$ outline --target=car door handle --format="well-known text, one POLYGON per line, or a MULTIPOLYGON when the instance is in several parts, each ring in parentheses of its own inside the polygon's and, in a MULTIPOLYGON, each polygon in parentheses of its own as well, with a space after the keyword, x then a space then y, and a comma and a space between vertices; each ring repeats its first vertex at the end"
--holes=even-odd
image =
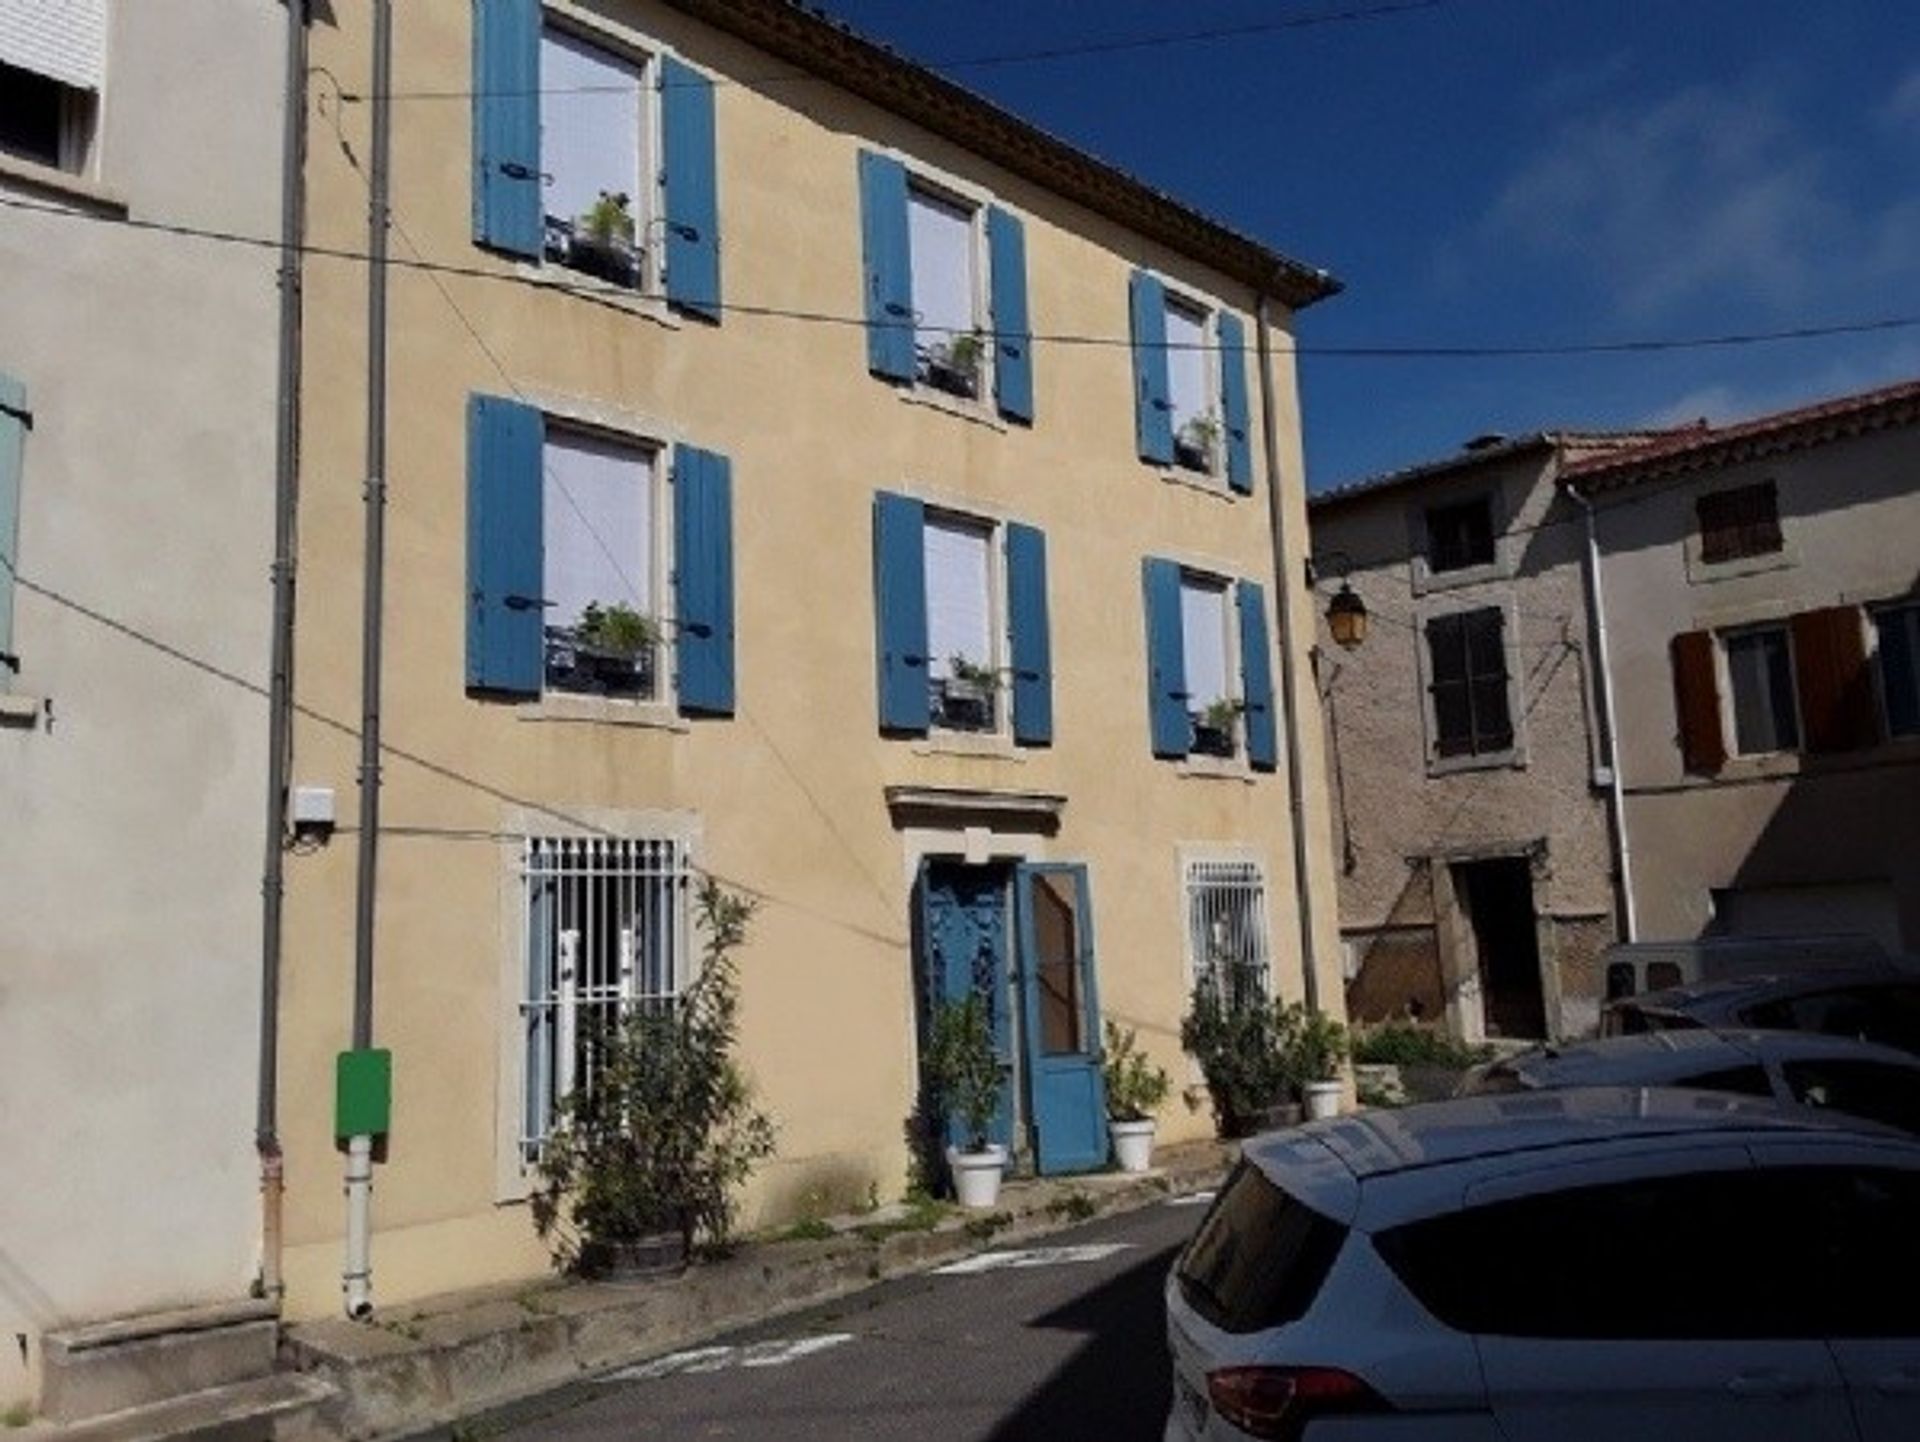
POLYGON ((1920 1395, 1920 1374, 1910 1370, 1901 1370, 1881 1375, 1874 1379, 1873 1386, 1878 1393, 1885 1396, 1907 1396, 1920 1395))
POLYGON ((1803 1378, 1775 1371, 1738 1374, 1727 1383, 1727 1390, 1736 1397, 1767 1399, 1790 1399, 1803 1396, 1811 1391, 1811 1384, 1803 1378))

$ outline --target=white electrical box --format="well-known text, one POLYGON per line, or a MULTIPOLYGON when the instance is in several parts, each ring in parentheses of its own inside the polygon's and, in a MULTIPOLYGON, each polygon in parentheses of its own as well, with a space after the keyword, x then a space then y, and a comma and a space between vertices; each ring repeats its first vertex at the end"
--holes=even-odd
POLYGON ((310 786, 298 786, 293 789, 289 822, 296 831, 331 830, 335 825, 335 797, 332 787, 310 786))

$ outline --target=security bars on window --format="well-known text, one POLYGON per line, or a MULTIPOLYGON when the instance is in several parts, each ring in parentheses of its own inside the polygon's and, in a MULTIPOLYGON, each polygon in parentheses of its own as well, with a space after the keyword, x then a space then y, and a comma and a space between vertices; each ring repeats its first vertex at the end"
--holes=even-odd
POLYGON ((1269 927, 1263 874, 1258 864, 1244 861, 1189 861, 1186 868, 1189 961, 1193 981, 1210 980, 1235 1010, 1265 1004, 1270 994, 1269 927))
POLYGON ((524 1098, 520 1140, 523 1156, 532 1161, 553 1123, 557 1102, 577 1085, 592 1086, 596 1062, 596 1037, 635 1007, 670 1005, 691 978, 691 867, 686 843, 671 839, 528 838, 523 853, 525 992, 521 1006, 524 1058, 524 1098))

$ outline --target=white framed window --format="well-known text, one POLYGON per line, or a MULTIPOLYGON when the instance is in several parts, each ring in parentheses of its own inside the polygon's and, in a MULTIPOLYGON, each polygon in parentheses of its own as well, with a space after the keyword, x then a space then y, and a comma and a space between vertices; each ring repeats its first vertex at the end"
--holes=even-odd
POLYGON ((544 258, 626 288, 653 289, 660 272, 656 236, 660 202, 655 156, 658 130, 655 95, 645 60, 548 21, 542 28, 540 44, 540 116, 544 258))
POLYGON ((1727 696, 1735 753, 1744 756, 1796 751, 1801 743, 1790 633, 1786 625, 1765 625, 1721 634, 1721 653, 1728 683, 1722 693, 1727 696))
POLYGON ((1206 979, 1235 1007, 1263 1005, 1272 996, 1270 930, 1265 873, 1260 863, 1248 859, 1189 857, 1183 861, 1183 898, 1185 910, 1189 991, 1206 979))
POLYGON ((908 184, 908 234, 915 328, 916 380, 925 386, 968 399, 979 399, 989 394, 988 373, 992 347, 986 344, 985 247, 982 206, 913 176, 908 184))
POLYGON ((928 636, 928 673, 932 727, 952 731, 997 733, 1005 729, 1007 707, 1001 704, 1000 678, 1006 666, 1005 609, 1000 550, 1001 528, 993 521, 951 512, 928 511, 923 534, 928 636))
POLYGON ((87 174, 91 163, 105 62, 106 19, 105 0, 66 0, 55 6, 41 0, 0 0, 0 154, 75 174, 87 174))
POLYGON ((519 1006, 523 1082, 518 1142, 523 1161, 533 1161, 553 1124, 557 1104, 576 1087, 592 1086, 599 1036, 635 1007, 670 1005, 692 980, 694 963, 691 855, 684 838, 527 837, 521 862, 523 998, 519 1006))
POLYGON ((545 689, 554 692, 643 700, 659 699, 663 691, 664 586, 666 524, 661 452, 637 443, 550 422, 543 448, 543 581, 545 689))
POLYGON ((1920 736, 1920 601, 1874 608, 1870 614, 1873 622, 1877 672, 1887 734, 1896 738, 1920 736))
POLYGON ((1221 357, 1217 349, 1217 327, 1211 307, 1169 290, 1165 310, 1170 417, 1176 466, 1211 476, 1220 474, 1225 466, 1220 388, 1221 357))
POLYGON ((1193 726, 1192 753, 1232 758, 1239 750, 1239 722, 1243 693, 1238 662, 1239 650, 1232 631, 1231 586, 1226 580, 1196 572, 1181 572, 1180 609, 1188 713, 1193 726))

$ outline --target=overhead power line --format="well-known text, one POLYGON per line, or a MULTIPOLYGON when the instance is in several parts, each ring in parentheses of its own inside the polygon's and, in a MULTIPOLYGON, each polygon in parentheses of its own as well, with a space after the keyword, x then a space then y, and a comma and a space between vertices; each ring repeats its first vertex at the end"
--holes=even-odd
MULTIPOLYGON (((1557 358, 1732 348, 1895 331, 1920 326, 1920 313, 1764 330, 1590 341, 1459 344, 1294 344, 1290 353, 1298 357, 1374 360, 1480 360, 1557 358)), ((182 223, 69 209, 62 205, 0 196, 0 207, 78 223, 105 226, 280 253, 282 241, 182 223)), ((389 255, 382 263, 395 268, 560 293, 626 312, 632 293, 584 280, 576 284, 548 273, 537 278, 507 270, 389 255)), ((862 330, 871 324, 865 316, 750 303, 715 302, 713 308, 728 314, 862 330)), ((1057 346, 1132 350, 1136 344, 1130 336, 1040 332, 1023 335, 1031 343, 1057 346)), ((303 255, 360 264, 373 262, 366 250, 308 243, 297 247, 303 255)), ((1218 352, 1216 342, 1152 342, 1153 349, 1218 352)), ((964 328, 988 341, 999 337, 991 328, 964 328)), ((959 333, 961 328, 921 326, 923 330, 959 333)))

